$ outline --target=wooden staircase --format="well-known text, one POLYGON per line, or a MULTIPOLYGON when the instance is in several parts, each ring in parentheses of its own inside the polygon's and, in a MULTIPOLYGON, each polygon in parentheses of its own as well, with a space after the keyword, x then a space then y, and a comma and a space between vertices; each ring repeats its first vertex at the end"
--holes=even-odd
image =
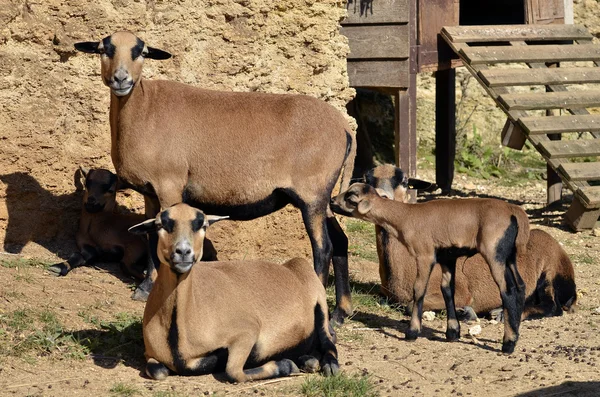
POLYGON ((600 109, 595 113, 590 113, 591 108, 600 107, 600 89, 589 85, 600 83, 600 45, 592 44, 592 36, 584 27, 576 25, 496 25, 492 26, 464 26, 444 27, 441 32, 442 36, 463 62, 466 67, 507 115, 508 119, 502 134, 502 144, 520 150, 527 139, 539 151, 549 165, 560 177, 565 186, 573 191, 574 199, 566 215, 567 221, 576 231, 596 227, 600 212, 600 162, 600 109), (521 64, 522 67, 491 67, 499 64, 521 64), (581 156, 592 162, 576 162, 581 156), (555 115, 556 109, 565 111, 563 115, 555 115), (566 62, 569 66, 557 67, 559 62, 566 62), (533 87, 546 87, 536 91, 533 87), (546 110, 544 116, 540 110, 546 110))

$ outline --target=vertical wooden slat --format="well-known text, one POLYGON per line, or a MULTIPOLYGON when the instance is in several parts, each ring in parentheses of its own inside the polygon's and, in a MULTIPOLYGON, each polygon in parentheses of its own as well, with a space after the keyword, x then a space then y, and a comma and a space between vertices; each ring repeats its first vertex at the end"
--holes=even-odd
POLYGON ((443 191, 447 191, 451 189, 454 173, 454 163, 456 147, 455 108, 455 69, 449 69, 435 72, 436 82, 436 119, 435 123, 436 129, 436 183, 443 191))
MULTIPOLYGON (((561 201, 562 197, 562 181, 560 177, 556 171, 547 163, 547 204, 550 205, 556 202, 561 201)), ((549 134, 548 136, 550 140, 561 140, 561 134, 549 134)), ((549 108, 546 112, 546 116, 554 116, 559 112, 549 108)), ((547 68, 558 68, 560 65, 557 63, 547 64, 547 68)), ((546 87, 546 92, 550 92, 552 90, 548 87, 546 87)))

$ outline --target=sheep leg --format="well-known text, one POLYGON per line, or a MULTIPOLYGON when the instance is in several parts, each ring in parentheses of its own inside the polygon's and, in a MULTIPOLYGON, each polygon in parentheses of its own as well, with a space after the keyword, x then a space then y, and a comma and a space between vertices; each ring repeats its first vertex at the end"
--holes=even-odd
POLYGON ((204 261, 216 261, 218 260, 217 256, 217 252, 212 242, 212 241, 207 238, 205 238, 203 242, 203 254, 201 260, 204 261))
POLYGON ((435 259, 433 254, 423 255, 417 257, 417 276, 413 288, 413 304, 409 329, 407 331, 405 337, 408 340, 416 340, 421 330, 421 320, 423 312, 423 303, 427 288, 427 286, 431 272, 435 263, 435 259))
POLYGON ((457 318, 461 321, 467 322, 470 321, 476 321, 478 318, 477 314, 471 306, 464 306, 464 307, 457 309, 457 318))
POLYGON ((67 261, 50 266, 48 270, 52 275, 57 276, 66 276, 72 269, 89 264, 96 260, 99 256, 99 252, 91 245, 84 244, 79 252, 71 254, 67 261))
POLYGON ((293 373, 298 373, 299 369, 293 361, 289 359, 284 359, 277 361, 270 361, 258 367, 244 370, 244 366, 257 340, 256 336, 246 333, 234 341, 229 347, 229 352, 226 367, 226 373, 232 382, 243 382, 251 380, 260 380, 288 376, 293 373))
POLYGON ((320 365, 325 376, 329 376, 337 374, 339 371, 339 364, 337 358, 338 356, 335 344, 335 339, 336 337, 327 320, 326 301, 320 302, 315 306, 315 329, 318 340, 318 345, 317 349, 321 356, 320 365))
POLYGON ((144 266, 147 262, 147 256, 145 252, 135 248, 131 247, 128 249, 123 249, 123 257, 120 262, 121 269, 124 273, 132 276, 140 280, 144 280, 144 266))
POLYGON ((327 220, 327 230, 333 246, 333 253, 332 258, 334 271, 335 281, 336 301, 337 305, 332 315, 332 321, 339 324, 343 323, 344 318, 352 314, 351 294, 349 282, 348 259, 348 239, 335 217, 332 214, 327 220))
POLYGON ((447 312, 447 322, 446 339, 449 341, 457 341, 460 337, 460 326, 457 317, 454 298, 455 290, 455 280, 456 258, 445 258, 444 261, 440 261, 442 272, 441 291, 444 299, 447 312))
MULTIPOLYGON (((333 247, 328 226, 328 220, 325 218, 327 202, 324 206, 320 205, 311 207, 307 206, 300 207, 302 214, 304 223, 311 242, 315 271, 326 288, 329 274, 329 267, 333 254, 333 247)), ((333 323, 342 324, 345 318, 352 313, 350 289, 349 285, 347 263, 341 259, 337 261, 338 268, 333 268, 336 272, 335 276, 336 282, 336 306, 331 319, 333 323)), ((332 223, 331 231, 342 244, 344 239, 334 230, 336 224, 332 223)), ((336 249, 344 248, 338 246, 336 249)))
POLYGON ((482 252, 482 254, 490 266, 490 270, 493 277, 500 290, 503 308, 504 326, 504 334, 502 348, 503 353, 511 354, 514 350, 519 336, 519 328, 524 307, 525 295, 525 290, 523 282, 516 268, 516 248, 513 242, 513 248, 508 250, 498 248, 495 255, 491 256, 486 253, 482 252), (506 251, 508 255, 501 255, 506 251))
POLYGON ((314 262, 314 268, 325 288, 327 286, 329 273, 329 266, 333 251, 331 240, 330 240, 324 215, 325 211, 320 208, 313 208, 304 206, 301 210, 304 224, 310 239, 314 262))
MULTIPOLYGON (((144 279, 136 289, 132 295, 132 300, 146 301, 151 290, 157 275, 157 270, 160 262, 157 255, 158 241, 158 236, 157 232, 148 233, 148 257, 146 274, 144 279)), ((145 214, 148 219, 153 218, 160 212, 160 201, 155 197, 144 196, 145 208, 145 214)))

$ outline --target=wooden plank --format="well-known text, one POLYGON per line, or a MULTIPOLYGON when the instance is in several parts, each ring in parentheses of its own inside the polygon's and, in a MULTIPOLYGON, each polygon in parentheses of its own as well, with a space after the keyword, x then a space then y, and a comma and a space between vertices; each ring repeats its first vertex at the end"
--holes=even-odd
POLYGON ((461 52, 468 62, 474 65, 481 64, 490 64, 524 62, 529 63, 550 62, 600 61, 600 46, 593 44, 581 44, 579 45, 545 45, 513 46, 493 46, 471 47, 463 48, 461 52))
POLYGON ((506 94, 499 96, 498 100, 508 110, 564 109, 569 108, 584 108, 600 106, 600 90, 589 90, 585 91, 571 91, 559 92, 537 93, 528 93, 506 94))
POLYGON ((563 0, 526 0, 526 9, 527 23, 534 24, 539 24, 560 23, 564 23, 564 5, 563 0))
POLYGON ((397 61, 355 61, 349 60, 347 63, 347 70, 351 87, 387 87, 406 88, 409 84, 409 60, 397 61))
POLYGON ((418 4, 418 22, 416 25, 418 29, 417 39, 418 63, 419 71, 428 65, 434 65, 441 63, 442 68, 448 68, 450 59, 457 56, 445 43, 439 44, 439 31, 446 25, 452 26, 459 25, 459 5, 457 1, 439 0, 417 0, 418 4))
POLYGON ((591 208, 595 208, 600 206, 600 186, 588 186, 590 187, 581 188, 576 192, 577 196, 581 197, 583 202, 586 207, 591 208))
POLYGON ((542 154, 551 159, 577 157, 600 156, 600 139, 589 139, 585 140, 581 139, 579 140, 544 141, 539 143, 538 148, 542 154))
POLYGON ((492 87, 503 86, 545 85, 579 84, 588 83, 600 83, 600 68, 571 68, 533 69, 500 69, 496 68, 479 72, 481 77, 487 85, 492 87))
POLYGON ((408 23, 409 19, 409 15, 408 0, 386 0, 366 1, 355 0, 346 4, 347 13, 347 17, 342 21, 342 25, 361 24, 392 23, 408 23))
POLYGON ((409 34, 408 25, 368 25, 364 26, 346 26, 341 28, 341 33, 349 39, 350 53, 346 59, 361 59, 374 58, 378 59, 393 58, 408 58, 409 54, 409 34))
POLYGON ((447 26, 442 30, 453 43, 482 42, 532 41, 580 40, 592 40, 593 36, 589 33, 585 27, 580 25, 483 25, 479 26, 447 26))
POLYGON ((556 133, 575 132, 600 131, 600 115, 594 114, 586 114, 588 115, 568 116, 524 117, 519 119, 519 123, 528 134, 547 134, 556 133))
POLYGON ((566 177, 572 180, 580 180, 589 181, 600 180, 600 162, 588 162, 584 163, 564 163, 559 166, 559 171, 566 177))

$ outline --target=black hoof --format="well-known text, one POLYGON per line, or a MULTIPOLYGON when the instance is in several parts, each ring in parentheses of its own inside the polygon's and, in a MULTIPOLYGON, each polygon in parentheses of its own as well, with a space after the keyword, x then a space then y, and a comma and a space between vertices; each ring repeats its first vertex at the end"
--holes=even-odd
POLYGON ((345 319, 349 314, 339 308, 336 308, 333 312, 330 319, 330 323, 335 327, 339 326, 343 324, 345 319))
POLYGON ((149 293, 149 292, 142 289, 138 287, 134 292, 131 297, 131 299, 138 301, 143 301, 143 302, 147 301, 147 300, 149 293))
POLYGON ((416 340, 419 334, 419 331, 417 330, 416 330, 411 329, 407 330, 405 335, 405 339, 409 341, 413 341, 416 340))
POLYGON ((466 307, 459 308, 455 311, 457 311, 457 319, 462 322, 475 321, 478 319, 477 315, 473 309, 473 308, 469 306, 464 306, 466 307))
POLYGON ((148 362, 146 366, 146 374, 151 378, 157 380, 163 380, 167 378, 169 374, 169 371, 167 367, 161 363, 155 362, 148 362))
POLYGON ((455 341, 457 341, 460 337, 460 329, 447 329, 446 332, 446 340, 450 342, 455 341))
POLYGON ((325 377, 333 376, 339 373, 339 365, 337 361, 338 360, 331 360, 328 362, 323 364, 322 367, 322 372, 325 377))
POLYGON ((516 341, 504 341, 502 345, 502 352, 505 354, 511 354, 514 352, 516 344, 516 341))
POLYGON ((64 263, 60 263, 51 266, 47 269, 51 275, 56 276, 66 276, 66 275, 69 271, 69 267, 64 263))
POLYGON ((504 318, 504 313, 503 308, 500 308, 492 310, 489 313, 491 319, 496 321, 500 323, 503 322, 504 318))
POLYGON ((296 365, 292 360, 288 359, 284 359, 276 362, 278 370, 278 376, 289 376, 290 374, 299 373, 300 371, 296 365))
POLYGON ((303 355, 298 358, 298 364, 301 371, 307 373, 316 373, 320 371, 321 367, 319 361, 316 357, 309 355, 303 355))

